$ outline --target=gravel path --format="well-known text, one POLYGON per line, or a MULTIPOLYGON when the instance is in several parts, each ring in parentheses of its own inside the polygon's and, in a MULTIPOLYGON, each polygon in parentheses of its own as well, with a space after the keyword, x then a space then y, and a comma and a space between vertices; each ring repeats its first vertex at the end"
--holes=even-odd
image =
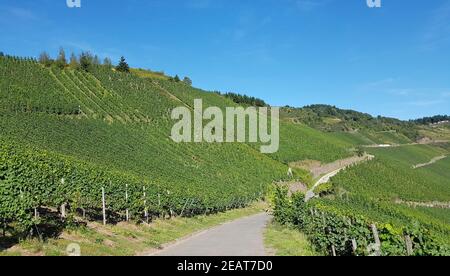
POLYGON ((447 158, 447 156, 445 155, 441 155, 443 156, 439 156, 432 159, 428 162, 427 163, 419 164, 413 166, 413 169, 416 169, 424 167, 429 166, 443 159, 447 158))
POLYGON ((152 255, 155 256, 262 256, 266 255, 263 240, 263 232, 270 218, 269 214, 264 213, 236 220, 216 227, 205 231, 170 246, 152 255))

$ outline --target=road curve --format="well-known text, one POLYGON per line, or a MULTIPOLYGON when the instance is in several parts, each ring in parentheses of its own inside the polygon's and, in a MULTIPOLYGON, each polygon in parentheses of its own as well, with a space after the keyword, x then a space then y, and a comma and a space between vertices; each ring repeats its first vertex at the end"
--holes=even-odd
POLYGON ((263 232, 270 218, 269 214, 263 213, 259 214, 233 221, 202 232, 194 236, 170 246, 152 255, 153 256, 262 256, 266 255, 263 240, 263 232))

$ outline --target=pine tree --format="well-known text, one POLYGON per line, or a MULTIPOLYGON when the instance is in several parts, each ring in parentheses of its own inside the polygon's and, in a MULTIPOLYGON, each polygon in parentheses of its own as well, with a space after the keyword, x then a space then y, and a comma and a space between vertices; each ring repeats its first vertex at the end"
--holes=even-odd
POLYGON ((183 80, 184 83, 190 86, 192 86, 192 81, 189 77, 185 77, 183 80))
POLYGON ((59 53, 57 59, 55 63, 58 68, 63 69, 65 68, 67 64, 66 55, 64 49, 61 47, 59 51, 59 53))
POLYGON ((45 51, 41 53, 39 57, 39 62, 44 65, 44 66, 49 67, 52 65, 53 61, 47 52, 45 52, 45 51))
POLYGON ((110 68, 112 67, 112 63, 111 59, 107 57, 107 58, 104 59, 103 64, 103 65, 108 67, 110 68))
POLYGON ((126 61, 124 57, 122 56, 119 62, 119 63, 116 68, 117 71, 122 72, 128 73, 130 70, 129 66, 126 61))
POLYGON ((81 69, 85 71, 89 71, 90 68, 92 64, 92 55, 88 52, 82 52, 79 59, 80 66, 80 70, 81 69))
POLYGON ((4 57, 5 56, 4 53, 0 51, 0 57, 4 57))
POLYGON ((176 82, 180 82, 180 79, 178 75, 177 74, 174 78, 175 83, 176 82))
POLYGON ((93 59, 93 65, 101 65, 101 63, 99 58, 96 54, 93 59))
POLYGON ((79 68, 78 67, 79 65, 78 60, 75 54, 72 52, 70 59, 70 63, 69 66, 73 69, 79 68))

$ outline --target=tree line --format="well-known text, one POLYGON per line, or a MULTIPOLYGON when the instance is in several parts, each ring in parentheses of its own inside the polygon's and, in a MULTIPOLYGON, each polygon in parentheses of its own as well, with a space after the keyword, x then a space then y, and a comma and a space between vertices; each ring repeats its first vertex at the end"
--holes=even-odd
POLYGON ((248 105, 251 106, 262 107, 269 106, 263 100, 255 97, 229 92, 224 94, 225 97, 230 99, 234 102, 238 104, 248 105))
POLYGON ((425 125, 432 124, 440 123, 446 121, 450 121, 450 116, 446 115, 435 115, 437 116, 427 117, 426 117, 414 120, 415 123, 421 124, 425 125))
MULTIPOLYGON (((88 51, 84 51, 77 55, 72 52, 69 58, 64 50, 61 46, 56 58, 52 58, 50 54, 45 51, 41 52, 37 60, 38 62, 46 67, 55 67, 61 69, 69 68, 78 70, 82 70, 88 72, 94 67, 99 66, 104 66, 112 69, 113 68, 119 72, 128 73, 131 71, 130 67, 123 55, 116 66, 114 66, 111 59, 107 57, 101 60, 98 55, 95 55, 88 51)), ((191 79, 187 76, 182 79, 177 74, 173 77, 168 76, 168 80, 179 83, 183 83, 191 87, 193 83, 191 79)), ((0 51, 0 57, 9 57, 4 52, 0 51)), ((32 60, 36 60, 33 57, 32 60)))
MULTIPOLYGON (((111 59, 107 57, 102 60, 96 55, 93 54, 88 51, 81 52, 77 57, 73 51, 68 59, 65 50, 61 47, 56 58, 54 59, 45 51, 40 54, 38 60, 41 64, 47 67, 56 67, 61 69, 68 68, 76 69, 80 70, 89 71, 92 67, 97 66, 104 66, 108 67, 113 68, 113 64, 111 59)), ((119 63, 115 67, 116 71, 127 73, 130 72, 130 68, 124 57, 122 56, 119 61, 119 63)))

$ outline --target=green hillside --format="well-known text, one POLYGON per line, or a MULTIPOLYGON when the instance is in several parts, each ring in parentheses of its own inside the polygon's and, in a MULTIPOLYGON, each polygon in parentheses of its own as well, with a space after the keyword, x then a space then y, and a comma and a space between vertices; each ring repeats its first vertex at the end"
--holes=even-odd
MULTIPOLYGON (((68 67, 45 66, 32 59, 0 57, 0 195, 0 216, 11 233, 26 233, 36 224, 44 223, 45 219, 35 215, 35 211, 54 210, 64 205, 73 213, 87 213, 90 219, 99 220, 102 207, 102 190, 104 188, 108 220, 119 221, 124 219, 126 209, 137 222, 153 217, 180 215, 190 216, 241 207, 264 196, 270 184, 287 179, 288 163, 300 161, 319 161, 324 164, 355 155, 362 146, 378 144, 404 144, 398 147, 365 149, 376 158, 349 168, 332 178, 330 188, 325 190, 323 198, 314 200, 300 212, 304 217, 309 207, 325 211, 331 222, 343 216, 360 216, 364 224, 375 221, 389 229, 386 224, 405 229, 418 223, 427 228, 417 233, 431 233, 437 237, 438 244, 448 244, 448 209, 412 207, 397 202, 450 202, 449 157, 427 166, 413 170, 414 165, 426 163, 435 157, 449 154, 450 144, 408 145, 426 133, 433 133, 433 138, 445 133, 435 128, 387 118, 374 118, 366 114, 324 106, 313 106, 302 109, 282 108, 280 123, 280 147, 278 152, 268 155, 260 154, 260 143, 175 143, 170 138, 172 126, 171 111, 180 105, 192 109, 195 99, 202 99, 204 107, 216 106, 223 110, 240 104, 219 93, 204 91, 165 75, 140 69, 133 69, 128 73, 119 72, 108 66, 94 65, 85 70, 68 67)), ((298 170, 294 178, 304 180, 306 172, 298 170)), ((331 236, 327 233, 325 245, 340 235, 331 236)), ((301 204, 297 197, 288 204, 301 204)), ((313 230, 314 240, 321 237, 313 230)), ((300 213, 290 212, 293 217, 300 213)))
POLYGON ((421 130, 430 128, 413 121, 402 121, 397 119, 382 117, 383 116, 374 117, 370 115, 352 110, 346 110, 327 105, 313 105, 300 108, 284 107, 282 111, 282 116, 296 123, 303 123, 322 131, 336 133, 345 140, 351 139, 358 144, 364 145, 377 144, 404 144, 413 142, 427 135, 421 130))
POLYGON ((369 255, 375 253, 368 250, 369 244, 373 244, 373 226, 378 229, 381 245, 379 254, 397 256, 410 254, 419 256, 440 255, 447 256, 450 252, 450 211, 447 206, 450 201, 450 162, 448 157, 426 166, 414 169, 413 165, 428 163, 432 158, 449 154, 448 144, 439 144, 438 146, 420 145, 368 149, 369 153, 375 155, 374 159, 345 169, 333 177, 321 197, 305 203, 303 194, 297 194, 290 199, 282 188, 278 188, 275 195, 275 217, 277 221, 284 224, 295 225, 308 236, 317 249, 327 255, 369 255), (407 251, 405 245, 405 237, 409 237, 412 242, 413 253, 407 251), (355 242, 357 246, 355 251, 352 246, 355 242))
POLYGON ((178 106, 192 106, 194 99, 202 98, 205 106, 217 106, 223 108, 237 105, 230 100, 215 93, 206 92, 182 83, 144 73, 140 70, 129 74, 117 72, 106 66, 91 66, 89 72, 68 68, 46 67, 31 59, 1 57, 0 62, 0 117, 0 136, 2 148, 0 155, 5 161, 0 170, 0 180, 2 192, 9 195, 0 208, 4 217, 11 221, 19 220, 26 226, 31 224, 34 207, 55 207, 63 203, 94 211, 101 207, 100 187, 106 187, 108 207, 111 213, 123 217, 125 209, 130 209, 135 216, 141 217, 146 209, 155 215, 177 213, 192 214, 217 211, 244 205, 255 199, 260 198, 268 185, 286 177, 288 168, 283 162, 313 158, 323 161, 330 161, 349 155, 346 144, 308 127, 283 122, 281 148, 275 159, 260 153, 258 145, 232 143, 216 144, 200 143, 178 144, 169 139, 173 122, 170 118, 171 110, 178 106), (123 201, 127 184, 130 195, 129 203, 123 201), (146 198, 142 197, 144 185, 147 189, 146 198), (29 171, 30 175, 24 176, 22 171, 29 171))

